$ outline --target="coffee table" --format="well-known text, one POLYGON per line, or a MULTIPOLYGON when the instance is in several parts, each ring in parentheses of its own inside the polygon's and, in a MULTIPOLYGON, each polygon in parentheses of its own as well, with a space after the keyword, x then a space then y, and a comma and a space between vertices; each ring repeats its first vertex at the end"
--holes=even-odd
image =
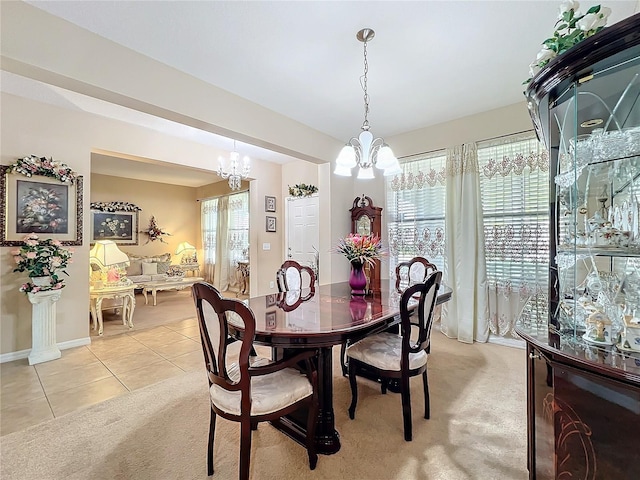
POLYGON ((153 306, 157 306, 157 296, 156 298, 157 291, 170 290, 181 290, 190 287, 197 282, 204 281, 204 278, 200 277, 186 277, 188 278, 180 277, 182 278, 174 279, 168 278, 167 280, 139 283, 139 288, 141 288, 145 299, 145 305, 148 304, 148 299, 147 294, 150 292, 153 298, 153 306))

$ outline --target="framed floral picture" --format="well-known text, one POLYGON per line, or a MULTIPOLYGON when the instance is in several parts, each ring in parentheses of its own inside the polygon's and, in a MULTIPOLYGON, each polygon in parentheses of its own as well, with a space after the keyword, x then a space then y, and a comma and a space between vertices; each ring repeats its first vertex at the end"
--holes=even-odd
POLYGON ((274 330, 276 329, 276 325, 277 319, 276 311, 267 311, 269 312, 265 312, 265 325, 267 330, 274 330))
POLYGON ((276 217, 271 216, 267 216, 266 219, 266 232, 276 232, 276 217))
POLYGON ((113 240, 116 244, 125 245, 139 245, 138 228, 138 211, 116 211, 112 212, 96 210, 91 210, 90 244, 94 244, 98 240, 113 240))
POLYGON ((276 197, 274 196, 265 196, 265 212, 276 212, 276 197))
POLYGON ((56 178, 40 175, 27 176, 20 173, 12 173, 9 166, 0 166, 0 194, 3 200, 0 210, 0 246, 22 246, 24 237, 28 234, 34 233, 45 239, 59 240, 64 245, 82 245, 83 210, 82 203, 83 188, 82 177, 78 176, 73 183, 60 181, 56 178))

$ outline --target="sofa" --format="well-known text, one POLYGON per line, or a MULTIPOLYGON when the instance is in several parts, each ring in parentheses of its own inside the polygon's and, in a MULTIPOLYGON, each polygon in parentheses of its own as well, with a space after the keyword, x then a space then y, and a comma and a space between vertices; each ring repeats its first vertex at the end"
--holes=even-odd
POLYGON ((167 276, 166 273, 171 264, 171 253, 167 253, 154 256, 140 256, 127 253, 130 264, 126 269, 127 277, 134 283, 141 283, 165 280, 167 276))

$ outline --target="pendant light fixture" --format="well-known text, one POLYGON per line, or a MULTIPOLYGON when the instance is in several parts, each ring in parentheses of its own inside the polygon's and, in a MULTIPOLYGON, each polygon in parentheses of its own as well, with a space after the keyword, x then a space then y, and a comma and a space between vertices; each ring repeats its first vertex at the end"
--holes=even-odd
POLYGON ((228 179, 229 186, 231 190, 238 190, 241 186, 241 180, 247 178, 250 171, 250 160, 248 156, 244 156, 241 169, 240 164, 240 156, 236 149, 236 142, 234 139, 234 149, 230 156, 230 169, 228 172, 224 170, 223 166, 224 164, 224 160, 222 156, 219 157, 219 165, 217 173, 222 179, 228 179))
POLYGON ((364 92, 364 119, 359 136, 351 138, 348 143, 344 146, 336 160, 335 174, 343 176, 351 176, 353 167, 359 166, 357 179, 369 179, 374 178, 373 166, 384 171, 384 175, 394 175, 402 172, 397 159, 388 145, 380 137, 375 138, 369 130, 368 114, 369 110, 369 99, 367 87, 368 75, 367 43, 375 37, 375 31, 369 28, 361 29, 355 37, 364 44, 364 74, 361 80, 361 85, 364 92))

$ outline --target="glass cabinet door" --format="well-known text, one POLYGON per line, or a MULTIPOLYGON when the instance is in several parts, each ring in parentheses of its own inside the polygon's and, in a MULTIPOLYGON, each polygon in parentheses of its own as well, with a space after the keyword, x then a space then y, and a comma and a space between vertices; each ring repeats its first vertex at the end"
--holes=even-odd
POLYGON ((596 65, 566 88, 551 105, 549 122, 551 149, 556 149, 555 204, 555 236, 558 283, 558 306, 552 314, 560 330, 595 345, 614 345, 633 347, 633 329, 636 324, 640 332, 640 55, 630 58, 611 58, 596 65))

